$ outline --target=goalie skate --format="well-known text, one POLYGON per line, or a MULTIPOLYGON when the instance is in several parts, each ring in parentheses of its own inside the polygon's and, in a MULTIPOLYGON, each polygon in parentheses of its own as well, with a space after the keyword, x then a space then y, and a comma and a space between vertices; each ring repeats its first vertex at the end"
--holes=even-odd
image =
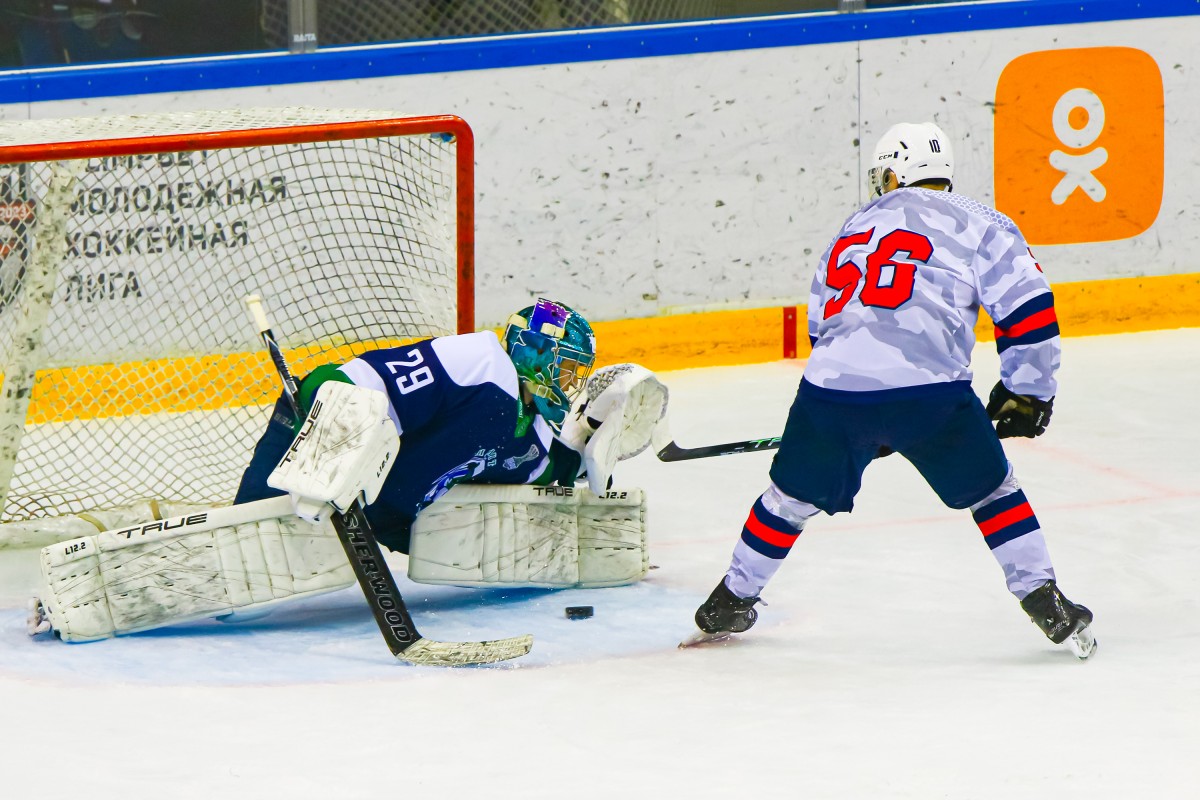
POLYGON ((26 621, 28 635, 33 636, 43 633, 51 632, 53 628, 49 615, 41 598, 34 596, 28 602, 27 607, 28 613, 26 621))

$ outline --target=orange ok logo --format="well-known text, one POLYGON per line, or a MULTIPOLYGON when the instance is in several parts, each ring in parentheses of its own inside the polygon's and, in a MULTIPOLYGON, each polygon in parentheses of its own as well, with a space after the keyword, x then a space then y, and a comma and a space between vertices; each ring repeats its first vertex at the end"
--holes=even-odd
POLYGON ((994 176, 997 208, 1012 217, 1032 244, 1059 244, 1106 241, 1134 237, 1151 227, 1160 209, 1163 186, 1163 136, 1164 106, 1161 74, 1155 61, 1145 52, 1131 48, 1109 47, 1035 52, 1015 58, 1001 73, 996 92, 994 176))

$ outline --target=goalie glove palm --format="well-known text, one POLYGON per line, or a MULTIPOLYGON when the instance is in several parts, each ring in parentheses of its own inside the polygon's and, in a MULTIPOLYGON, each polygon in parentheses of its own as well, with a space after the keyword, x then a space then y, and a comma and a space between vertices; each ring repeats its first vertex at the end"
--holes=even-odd
POLYGON ((1000 439, 1015 437, 1033 438, 1043 434, 1051 418, 1054 398, 1043 400, 1032 396, 1016 394, 1007 388, 1001 380, 992 390, 985 410, 989 418, 996 422, 996 432, 1000 439))
POLYGON ((561 437, 565 444, 583 454, 590 489, 597 494, 602 494, 608 487, 616 463, 638 454, 650 446, 653 434, 666 412, 668 400, 668 390, 650 370, 636 364, 626 363, 606 367, 596 372, 588 382, 585 398, 569 416, 563 426, 561 437))

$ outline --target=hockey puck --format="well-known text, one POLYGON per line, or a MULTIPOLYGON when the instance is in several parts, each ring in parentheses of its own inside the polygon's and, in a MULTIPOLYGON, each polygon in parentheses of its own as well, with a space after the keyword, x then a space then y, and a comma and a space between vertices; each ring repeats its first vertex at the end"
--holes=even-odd
POLYGON ((591 618, 595 609, 591 606, 573 606, 565 608, 565 614, 568 619, 575 620, 591 618))

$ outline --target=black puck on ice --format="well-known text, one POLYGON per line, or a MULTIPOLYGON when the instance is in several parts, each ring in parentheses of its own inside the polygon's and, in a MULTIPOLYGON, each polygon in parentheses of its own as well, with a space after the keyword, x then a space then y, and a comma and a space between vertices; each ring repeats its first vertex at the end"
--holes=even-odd
POLYGON ((591 618, 595 609, 591 606, 572 606, 565 609, 565 614, 568 619, 575 620, 591 618))

